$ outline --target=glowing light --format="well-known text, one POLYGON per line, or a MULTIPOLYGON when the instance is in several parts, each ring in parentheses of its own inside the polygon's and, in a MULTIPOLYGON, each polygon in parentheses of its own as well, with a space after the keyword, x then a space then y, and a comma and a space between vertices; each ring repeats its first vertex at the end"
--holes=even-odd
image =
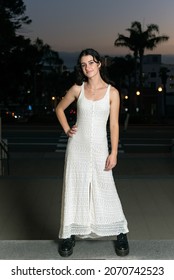
POLYGON ((159 86, 158 88, 158 92, 161 93, 163 90, 162 86, 159 86))

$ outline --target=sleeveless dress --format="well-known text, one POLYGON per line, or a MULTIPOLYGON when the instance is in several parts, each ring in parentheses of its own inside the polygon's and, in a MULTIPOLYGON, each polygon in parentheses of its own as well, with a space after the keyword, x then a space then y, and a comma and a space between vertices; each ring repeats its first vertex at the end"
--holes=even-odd
POLYGON ((110 109, 110 85, 108 85, 106 92, 103 98, 96 101, 93 101, 86 98, 84 92, 84 84, 82 84, 81 91, 77 103, 77 132, 73 137, 69 138, 66 151, 65 158, 64 174, 62 199, 61 222, 59 234, 59 238, 69 238, 72 234, 84 238, 88 237, 93 238, 105 236, 111 236, 128 232, 127 223, 123 212, 122 207, 116 188, 113 176, 112 171, 105 171, 105 164, 108 154, 107 125, 110 109))

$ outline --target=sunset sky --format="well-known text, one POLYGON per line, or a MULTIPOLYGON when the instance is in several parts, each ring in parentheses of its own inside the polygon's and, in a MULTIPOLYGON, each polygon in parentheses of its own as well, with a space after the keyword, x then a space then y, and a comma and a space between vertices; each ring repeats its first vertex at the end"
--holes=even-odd
POLYGON ((133 21, 140 21, 145 29, 148 24, 154 23, 158 25, 160 30, 160 35, 166 35, 170 36, 169 41, 161 44, 152 53, 169 54, 174 55, 174 0, 142 0, 87 0, 89 1, 77 0, 24 0, 26 7, 26 13, 32 20, 32 25, 26 26, 23 31, 26 36, 34 40, 38 37, 51 46, 53 50, 59 51, 72 52, 80 51, 85 48, 90 47, 94 48, 104 55, 122 55, 129 53, 129 50, 125 48, 118 48, 114 47, 114 42, 119 33, 126 35, 130 34, 125 29, 130 27, 133 21))

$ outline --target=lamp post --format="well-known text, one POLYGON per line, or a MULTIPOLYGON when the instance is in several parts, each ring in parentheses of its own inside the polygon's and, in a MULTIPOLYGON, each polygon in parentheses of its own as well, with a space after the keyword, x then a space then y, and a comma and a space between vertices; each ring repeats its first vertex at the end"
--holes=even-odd
POLYGON ((137 114, 140 110, 140 97, 141 93, 138 89, 136 92, 137 99, 136 106, 137 104, 136 109, 137 114))
POLYGON ((129 103, 128 105, 129 101, 129 96, 127 95, 124 96, 125 106, 124 105, 125 108, 124 109, 126 113, 126 117, 124 123, 124 130, 126 131, 128 126, 130 114, 129 113, 129 103))
POLYGON ((164 96, 165 93, 164 92, 163 86, 159 85, 157 90, 158 92, 158 99, 157 97, 158 101, 158 109, 159 117, 164 117, 165 115, 165 111, 164 96))
POLYGON ((52 110, 55 111, 56 103, 56 97, 54 96, 51 97, 52 103, 52 110))

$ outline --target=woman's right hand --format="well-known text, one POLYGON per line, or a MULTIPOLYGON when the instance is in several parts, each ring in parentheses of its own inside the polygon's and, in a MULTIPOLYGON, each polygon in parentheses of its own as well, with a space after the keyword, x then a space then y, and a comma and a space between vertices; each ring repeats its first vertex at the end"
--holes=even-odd
POLYGON ((67 132, 68 133, 66 133, 68 137, 72 137, 77 131, 77 125, 73 125, 67 132))

